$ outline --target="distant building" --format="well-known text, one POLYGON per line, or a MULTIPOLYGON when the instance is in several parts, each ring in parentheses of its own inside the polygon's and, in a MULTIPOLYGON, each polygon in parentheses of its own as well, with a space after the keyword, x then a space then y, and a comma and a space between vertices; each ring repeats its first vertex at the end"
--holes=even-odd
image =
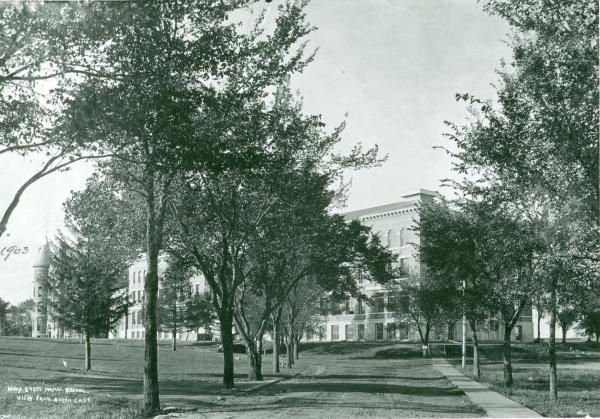
POLYGON ((63 327, 56 318, 52 316, 52 311, 48 304, 48 277, 51 258, 51 252, 48 244, 44 244, 38 248, 36 259, 33 264, 33 297, 34 305, 31 312, 32 326, 32 337, 65 338, 76 337, 75 333, 63 327))
POLYGON ((32 326, 32 337, 47 337, 48 322, 47 289, 48 275, 50 263, 50 250, 47 243, 38 249, 38 253, 35 261, 33 265, 33 297, 34 305, 31 312, 32 326))
MULTIPOLYGON (((146 277, 147 261, 144 253, 128 268, 128 286, 117 291, 121 293, 127 292, 129 297, 129 301, 133 303, 126 316, 123 317, 116 327, 115 331, 109 333, 109 338, 138 339, 144 339, 145 329, 143 325, 142 309, 144 298, 144 285, 146 277)), ((179 332, 176 337, 179 340, 190 340, 188 341, 203 340, 209 336, 213 338, 218 338, 220 334, 217 322, 208 330, 201 328, 195 330, 179 332)), ((192 294, 201 294, 209 290, 207 283, 202 275, 197 275, 189 279, 190 290, 192 294)), ((159 261, 158 272, 160 278, 167 268, 167 263, 164 257, 160 257, 159 261)), ((170 331, 158 331, 158 339, 171 339, 172 335, 170 331)), ((161 281, 159 282, 159 297, 162 287, 161 281)))
MULTIPOLYGON (((338 340, 357 341, 369 340, 386 341, 418 340, 417 331, 411 329, 402 319, 406 317, 407 309, 403 301, 389 301, 388 296, 382 286, 359 275, 358 282, 365 294, 373 299, 373 305, 350 298, 339 307, 330 307, 326 297, 321 300, 322 311, 330 310, 333 314, 323 316, 321 329, 317 336, 310 336, 308 340, 321 340, 334 341, 338 340)), ((426 202, 431 202, 440 196, 437 192, 423 189, 402 196, 402 200, 394 203, 350 212, 343 214, 347 221, 358 220, 364 224, 371 227, 373 232, 381 238, 382 244, 386 245, 399 256, 399 262, 405 269, 416 274, 421 273, 421 266, 415 257, 415 245, 419 246, 419 237, 413 229, 418 218, 418 204, 426 202)), ((527 305, 513 332, 512 338, 516 341, 533 341, 532 305, 527 305)), ((460 340, 462 335, 462 322, 450 322, 442 328, 432 330, 430 340, 460 340)), ((478 332, 481 340, 503 339, 503 332, 500 321, 493 318, 489 320, 489 331, 478 332)), ((471 332, 467 329, 468 338, 471 332)))
MULTIPOLYGON (((31 312, 32 328, 32 337, 63 338, 70 338, 79 337, 79 334, 64 327, 52 315, 52 311, 48 305, 48 279, 51 257, 51 253, 48 243, 38 248, 38 253, 33 266, 33 296, 34 306, 31 312)), ((130 308, 128 314, 122 318, 114 331, 109 332, 109 338, 144 339, 144 328, 141 313, 146 272, 146 258, 142 256, 129 267, 127 274, 128 280, 128 286, 120 289, 117 293, 126 293, 133 304, 130 308)), ((196 340, 211 335, 218 338, 220 334, 217 323, 209 330, 200 329, 195 331, 189 331, 178 333, 177 339, 184 340, 196 340)), ((208 290, 206 282, 202 276, 196 276, 190 279, 190 292, 195 293, 203 293, 208 290)), ((161 257, 159 261, 159 276, 163 274, 167 266, 165 260, 161 257)), ((171 333, 159 331, 158 339, 171 339, 171 333)))

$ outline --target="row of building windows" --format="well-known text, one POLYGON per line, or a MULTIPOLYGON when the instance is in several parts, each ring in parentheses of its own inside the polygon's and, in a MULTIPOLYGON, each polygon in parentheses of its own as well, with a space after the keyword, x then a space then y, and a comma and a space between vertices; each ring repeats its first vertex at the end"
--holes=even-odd
POLYGON ((143 290, 138 290, 136 291, 132 291, 130 294, 130 299, 132 303, 142 302, 143 300, 144 295, 143 290))
MULTIPOLYGON (((404 340, 409 339, 409 326, 401 323, 389 323, 385 324, 381 322, 374 324, 374 340, 384 340, 384 336, 388 340, 404 340)), ((355 328, 353 324, 346 324, 344 327, 344 335, 340 337, 340 325, 330 325, 329 341, 337 341, 342 340, 351 341, 355 340, 355 329, 356 329, 356 340, 360 341, 365 340, 365 324, 357 324, 355 328)), ((455 340, 455 323, 448 324, 446 337, 450 340, 455 340)), ((523 337, 523 326, 518 324, 515 328, 515 340, 522 341, 523 337)), ((490 320, 490 332, 497 332, 499 327, 499 322, 496 320, 490 320)), ((326 331, 324 326, 319 327, 319 340, 326 340, 326 331)), ((434 328, 434 338, 438 339, 442 338, 442 331, 434 328)), ((308 336, 309 341, 313 336, 308 336)))
MULTIPOLYGON (((144 298, 144 294, 143 290, 139 290, 135 291, 130 292, 130 301, 135 304, 136 303, 142 303, 144 298)), ((194 286, 192 286, 192 291, 190 292, 194 293, 199 294, 199 286, 197 283, 194 288, 194 286)), ((186 296, 182 294, 181 294, 179 299, 184 300, 186 296)), ((157 297, 160 298, 160 291, 159 289, 157 297)))
MULTIPOLYGON (((369 280, 369 275, 366 273, 361 270, 363 269, 359 269, 355 271, 355 278, 356 276, 358 284, 363 284, 365 280, 369 280)), ((405 272, 409 268, 408 257, 399 257, 398 259, 398 263, 397 267, 403 272, 405 272)))
MULTIPOLYGON (((407 228, 401 228, 399 231, 392 228, 388 230, 385 238, 386 240, 385 244, 389 247, 402 247, 406 245, 406 232, 407 228)), ((379 236, 383 243, 384 238, 382 236, 382 232, 374 233, 379 236)))
POLYGON ((141 311, 135 311, 131 313, 131 322, 132 328, 135 328, 135 326, 139 327, 143 324, 143 320, 141 315, 141 311))
MULTIPOLYGON (((389 323, 384 326, 384 323, 374 323, 374 336, 375 340, 384 340, 384 336, 387 336, 387 340, 404 340, 409 338, 409 328, 407 325, 394 323, 389 323)), ((330 325, 329 341, 335 341, 342 340, 351 341, 356 340, 361 341, 366 339, 365 330, 365 324, 356 324, 356 328, 354 324, 346 324, 343 329, 344 333, 343 338, 340 334, 340 325, 330 325), (356 330, 356 339, 355 336, 355 328, 356 330)), ((319 331, 319 340, 324 340, 326 337, 326 332, 324 327, 322 326, 319 331)))
MULTIPOLYGON (((387 305, 384 294, 376 294, 372 299, 374 303, 370 305, 371 308, 370 313, 382 313, 387 312, 404 313, 402 314, 408 313, 408 296, 400 296, 395 298, 389 297, 387 299, 387 305)), ((334 314, 365 314, 366 303, 360 300, 358 300, 354 306, 348 298, 341 307, 339 303, 322 298, 320 301, 320 305, 321 313, 325 315, 329 313, 334 314)))
POLYGON ((132 273, 132 280, 133 284, 139 283, 143 283, 145 279, 146 275, 146 270, 142 271, 141 270, 132 273))

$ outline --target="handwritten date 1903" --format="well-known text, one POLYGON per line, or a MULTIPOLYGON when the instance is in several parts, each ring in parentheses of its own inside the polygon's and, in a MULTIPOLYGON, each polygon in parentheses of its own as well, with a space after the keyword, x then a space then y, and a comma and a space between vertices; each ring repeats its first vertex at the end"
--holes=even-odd
POLYGON ((5 261, 10 257, 13 255, 25 255, 29 253, 29 247, 27 246, 22 246, 22 247, 14 245, 9 245, 11 246, 4 246, 0 248, 0 258, 5 261))

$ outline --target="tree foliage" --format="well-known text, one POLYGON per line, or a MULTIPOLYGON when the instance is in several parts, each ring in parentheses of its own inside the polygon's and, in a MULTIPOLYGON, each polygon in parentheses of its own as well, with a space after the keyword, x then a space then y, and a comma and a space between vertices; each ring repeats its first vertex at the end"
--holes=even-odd
MULTIPOLYGON (((589 275, 580 275, 591 265, 597 264, 599 196, 598 145, 598 3, 593 1, 516 0, 489 0, 484 3, 484 9, 507 20, 514 30, 509 43, 513 51, 510 62, 502 62, 497 85, 498 103, 480 100, 467 93, 456 95, 456 99, 469 102, 472 119, 463 126, 447 123, 452 130, 448 135, 456 147, 446 151, 454 158, 455 170, 463 179, 449 182, 457 188, 459 195, 478 202, 487 202, 492 214, 504 214, 501 225, 492 221, 488 225, 511 238, 514 249, 507 247, 509 253, 521 252, 522 257, 506 269, 499 267, 500 276, 511 280, 504 285, 507 291, 536 293, 536 304, 550 314, 551 337, 549 342, 550 368, 550 397, 556 399, 556 365, 554 337, 560 295, 565 295, 591 282, 589 275), (533 248, 527 243, 531 237, 541 245, 533 248), (510 286, 516 279, 516 284, 531 283, 526 288, 510 286), (506 220, 516 229, 504 229, 506 220), (523 242, 525 249, 517 249, 523 242)), ((507 306, 501 312, 506 323, 519 314, 518 306, 507 306)), ((505 384, 512 385, 512 379, 505 375, 505 384)))
POLYGON ((34 307, 34 303, 32 299, 28 299, 16 305, 11 305, 7 310, 6 323, 4 329, 4 334, 11 336, 31 336, 32 330, 31 312, 34 307))
POLYGON ((128 227, 134 213, 131 202, 115 193, 109 181, 99 176, 94 176, 88 180, 85 190, 79 192, 75 192, 65 204, 65 220, 68 230, 68 234, 59 234, 54 245, 49 278, 49 304, 52 309, 53 315, 64 327, 73 329, 86 336, 86 369, 91 369, 91 361, 89 355, 90 337, 104 335, 113 329, 127 311, 129 304, 127 294, 121 291, 126 282, 123 277, 129 264, 136 256, 135 235, 128 227))

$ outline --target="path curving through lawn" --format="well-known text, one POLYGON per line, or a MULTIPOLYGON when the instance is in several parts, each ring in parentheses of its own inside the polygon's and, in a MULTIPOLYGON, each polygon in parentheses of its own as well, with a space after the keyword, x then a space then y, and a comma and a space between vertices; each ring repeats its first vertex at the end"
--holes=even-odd
POLYGON ((357 417, 364 416, 387 417, 480 417, 484 413, 473 404, 441 374, 433 368, 431 362, 420 358, 404 359, 380 359, 374 357, 372 351, 353 354, 304 354, 297 367, 301 375, 264 388, 254 394, 251 405, 234 397, 200 409, 188 417, 202 417, 206 415, 218 418, 240 417, 247 418, 278 418, 287 416, 308 417, 357 417))

